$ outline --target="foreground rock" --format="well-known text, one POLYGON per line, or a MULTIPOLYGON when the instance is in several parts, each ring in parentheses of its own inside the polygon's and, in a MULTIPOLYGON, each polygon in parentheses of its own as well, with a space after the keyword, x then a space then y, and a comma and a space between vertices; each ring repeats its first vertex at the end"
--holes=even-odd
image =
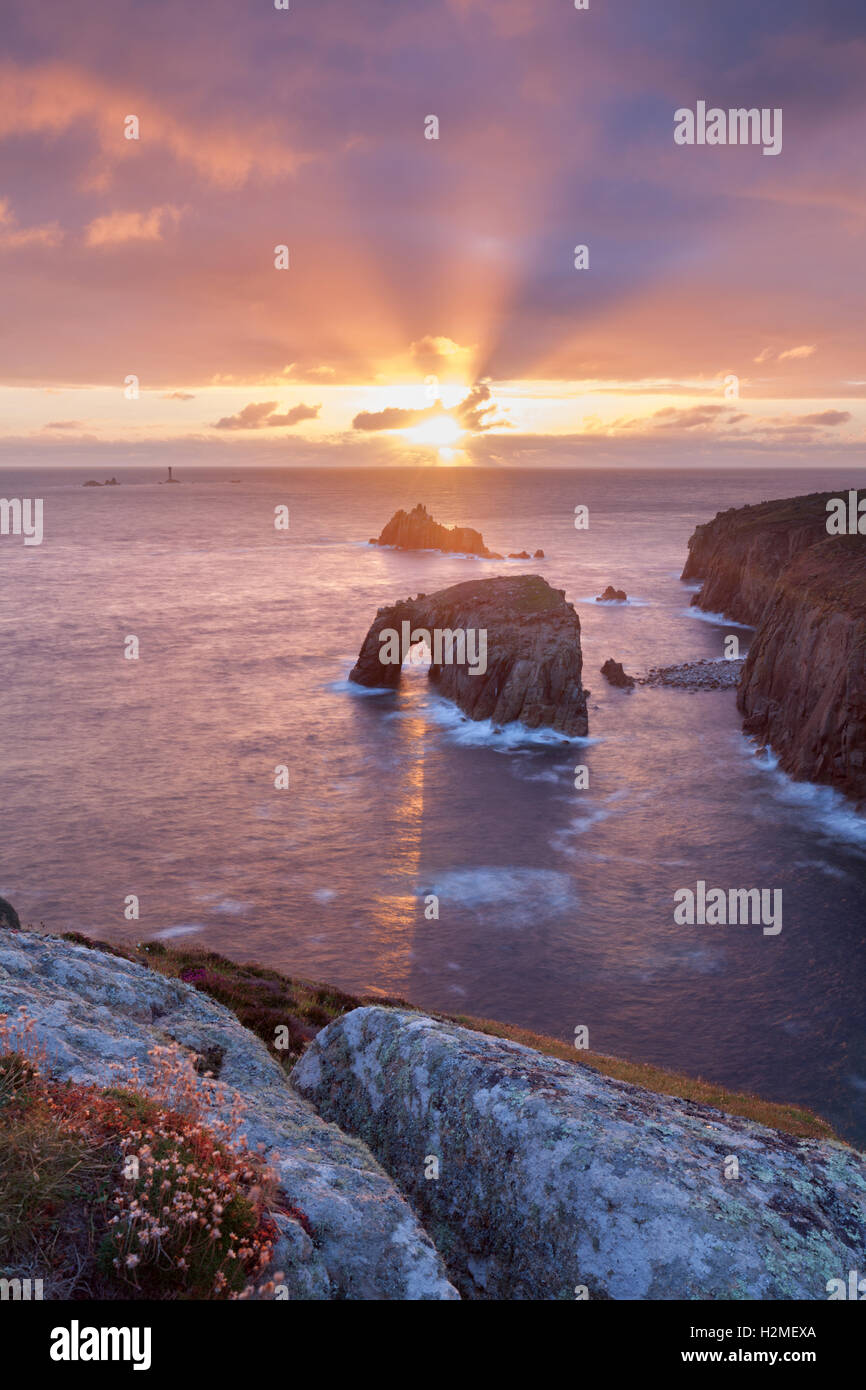
POLYGON ((600 669, 600 672, 611 685, 618 688, 632 689, 636 683, 635 679, 626 673, 621 663, 609 658, 600 669))
POLYGON ((15 930, 19 930, 21 925, 16 908, 4 898, 0 897, 0 928, 5 928, 15 930))
POLYGON ((104 1084, 118 1084, 111 1065, 137 1063, 144 1078, 149 1071, 148 1049, 175 1041, 216 1074, 229 1096, 240 1095, 247 1108, 245 1129, 252 1144, 264 1144, 268 1161, 278 1171, 281 1197, 307 1220, 312 1239, 298 1219, 277 1215, 282 1232, 274 1267, 282 1269, 292 1299, 456 1299, 439 1257, 408 1205, 363 1144, 322 1121, 288 1084, 282 1069, 262 1044, 228 1010, 186 984, 111 955, 31 932, 0 932, 0 1012, 14 1015, 24 1005, 35 1022, 35 1036, 47 1048, 50 1067, 58 1077, 104 1084))
MULTIPOLYGON (((586 694, 582 686, 582 662, 579 619, 573 605, 538 575, 526 575, 467 582, 379 609, 349 679, 367 687, 396 687, 400 682, 401 662, 383 663, 380 655, 388 653, 391 633, 399 634, 404 660, 414 633, 442 634, 442 661, 432 661, 428 677, 440 693, 453 701, 473 720, 491 719, 498 725, 519 721, 530 728, 549 727, 568 736, 585 736, 588 730, 586 694), (473 670, 468 661, 449 660, 447 639, 456 633, 485 634, 485 670, 473 670)), ((459 656, 459 643, 454 641, 449 648, 459 656)))
POLYGON ((746 730, 778 753, 781 767, 793 777, 832 784, 857 799, 866 799, 866 535, 827 536, 827 501, 848 494, 838 490, 729 510, 696 530, 689 542, 689 557, 681 578, 704 581, 692 604, 757 628, 743 671, 738 699, 746 730))
POLYGON ((406 1011, 369 1007, 352 1012, 322 1031, 294 1069, 292 1081, 323 1115, 363 1138, 414 1203, 465 1296, 504 1299, 572 1299, 581 1284, 593 1299, 827 1299, 826 1282, 866 1266, 866 1162, 851 1150, 828 1141, 800 1140, 692 1102, 666 1097, 504 1041, 406 1011), (731 1155, 739 1161, 739 1179, 725 1180, 731 1155), (439 1177, 430 1178, 431 1157, 439 1160, 439 1177))

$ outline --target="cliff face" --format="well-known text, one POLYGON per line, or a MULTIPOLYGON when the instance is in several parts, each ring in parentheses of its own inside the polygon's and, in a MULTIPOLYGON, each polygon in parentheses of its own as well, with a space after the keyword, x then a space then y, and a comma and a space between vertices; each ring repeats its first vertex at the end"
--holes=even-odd
POLYGON ((781 571, 800 551, 826 538, 826 503, 836 492, 768 502, 718 513, 712 521, 697 527, 689 541, 689 554, 681 576, 682 581, 704 580, 703 587, 691 602, 705 611, 723 613, 735 621, 757 625, 781 571))
POLYGON ((387 649, 387 632, 474 633, 473 644, 484 633, 484 670, 473 671, 468 661, 432 661, 428 677, 440 693, 453 701, 473 720, 491 719, 498 724, 519 721, 531 728, 549 727, 569 736, 585 736, 588 728, 586 694, 583 689, 579 615, 563 594, 537 575, 467 582, 380 609, 365 639, 349 679, 370 687, 396 687, 400 681, 400 662, 383 663, 380 657, 387 649))
POLYGON ((740 681, 737 703, 744 716, 744 729, 777 752, 782 769, 797 778, 832 784, 856 798, 866 796, 866 536, 827 536, 827 503, 831 497, 847 497, 847 492, 838 490, 729 510, 697 529, 689 542, 689 556, 681 578, 705 581, 692 602, 704 610, 720 612, 757 628, 740 681))
POLYGON ((827 1280, 864 1267, 866 1255, 866 1164, 861 1156, 829 1141, 802 1141, 699 1104, 664 1096, 506 1041, 417 1014, 368 1006, 347 1015, 320 1032, 294 1069, 292 1082, 330 1120, 362 1138, 406 1193, 445 1258, 464 1298, 572 1299, 581 1285, 592 1299, 827 1299, 827 1280), (740 1164, 737 1180, 730 1178, 731 1156, 740 1164))
POLYGON ((481 533, 469 527, 447 527, 435 521, 429 514, 423 504, 418 504, 412 511, 398 510, 384 528, 374 544, 414 550, 434 549, 449 553, 471 554, 487 558, 502 558, 486 548, 481 533))
POLYGON ((856 798, 866 798, 866 536, 828 538, 797 555, 779 576, 745 663, 737 703, 744 716, 744 728, 776 751, 784 769, 796 778, 831 783, 856 798))

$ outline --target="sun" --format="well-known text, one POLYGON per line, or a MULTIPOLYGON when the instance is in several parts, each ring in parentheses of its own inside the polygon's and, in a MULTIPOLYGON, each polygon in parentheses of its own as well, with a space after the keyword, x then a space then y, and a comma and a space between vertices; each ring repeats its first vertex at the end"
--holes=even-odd
POLYGON ((446 448, 457 443, 464 431, 453 417, 444 414, 435 416, 406 431, 409 438, 415 443, 426 444, 441 448, 446 448))

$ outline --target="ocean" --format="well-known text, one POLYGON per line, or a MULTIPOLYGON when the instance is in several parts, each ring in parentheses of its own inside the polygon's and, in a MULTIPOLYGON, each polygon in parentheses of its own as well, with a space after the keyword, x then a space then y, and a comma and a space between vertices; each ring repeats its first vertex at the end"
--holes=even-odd
POLYGON ((672 472, 579 470, 174 468, 181 486, 159 485, 160 469, 100 467, 4 471, 2 495, 44 499, 44 543, 0 537, 3 678, 2 839, 0 889, 27 922, 114 940, 177 939, 302 976, 451 1013, 493 1017, 569 1040, 585 1026, 591 1050, 637 1059, 820 1111, 850 1140, 866 1144, 866 1027, 863 1008, 866 925, 866 820, 833 790, 791 782, 742 735, 733 691, 612 690, 598 672, 609 656, 630 671, 723 654, 730 633, 747 652, 751 631, 689 608, 692 590, 679 581, 691 531, 725 507, 863 482, 853 471, 672 472), (423 667, 407 668, 397 694, 371 694, 346 680, 377 607, 469 578, 537 571, 574 601, 580 616, 590 724, 587 742, 472 723, 430 691, 423 667), (493 550, 545 549, 541 561, 497 561, 377 549, 367 544, 396 510, 421 501, 438 521, 477 527, 493 550), (674 893, 703 879, 711 887, 783 890, 783 930, 772 937, 756 926, 682 926, 674 922, 674 893), (592 600, 609 583, 628 590, 628 605, 600 606, 592 600), (114 474, 120 486, 84 489, 82 480, 114 474), (577 505, 589 506, 589 529, 574 529, 577 505), (426 895, 439 896, 439 920, 425 917, 426 895), (575 766, 588 767, 589 788, 575 789, 575 766), (274 527, 279 506, 289 507, 289 530, 274 527), (130 894, 139 899, 139 919, 124 916, 130 894), (288 789, 275 787, 276 767, 288 768, 288 789), (139 659, 124 657, 134 636, 139 659))

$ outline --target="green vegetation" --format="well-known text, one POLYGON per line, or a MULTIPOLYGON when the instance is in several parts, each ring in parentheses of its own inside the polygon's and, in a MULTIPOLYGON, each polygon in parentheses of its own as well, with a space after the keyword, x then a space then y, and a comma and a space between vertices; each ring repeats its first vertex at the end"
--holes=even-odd
POLYGON ((128 1086, 104 1088, 54 1080, 44 1074, 44 1063, 25 1018, 19 1023, 0 1019, 0 1266, 6 1279, 42 1279, 46 1298, 171 1299, 246 1297, 257 1291, 272 1291, 273 1280, 255 1287, 272 1257, 277 1229, 267 1210, 274 1205, 275 1180, 239 1135, 239 1112, 204 1123, 205 1107, 218 1097, 214 1083, 195 1075, 191 1062, 178 1047, 152 1049, 154 1080, 146 1093, 134 1081, 128 1086))
MULTIPOLYGON (((239 964, 214 952, 165 946, 162 942, 147 942, 131 947, 110 946, 71 932, 65 938, 145 964, 165 975, 184 979, 230 1008, 244 1025, 262 1039, 288 1072, 318 1029, 355 1008, 375 1004, 413 1009, 414 1005, 398 998, 350 994, 332 987, 280 974, 252 963, 239 964), (288 1028, 289 1046, 283 1050, 273 1048, 279 1027, 288 1028)), ((573 1044, 504 1023, 470 1016, 442 1015, 426 1009, 433 1016, 490 1035, 509 1039, 577 1066, 587 1066, 598 1072, 664 1094, 702 1103, 799 1137, 839 1139, 825 1119, 802 1107, 772 1102, 712 1083, 645 1064, 586 1051, 576 1052, 573 1044)))

